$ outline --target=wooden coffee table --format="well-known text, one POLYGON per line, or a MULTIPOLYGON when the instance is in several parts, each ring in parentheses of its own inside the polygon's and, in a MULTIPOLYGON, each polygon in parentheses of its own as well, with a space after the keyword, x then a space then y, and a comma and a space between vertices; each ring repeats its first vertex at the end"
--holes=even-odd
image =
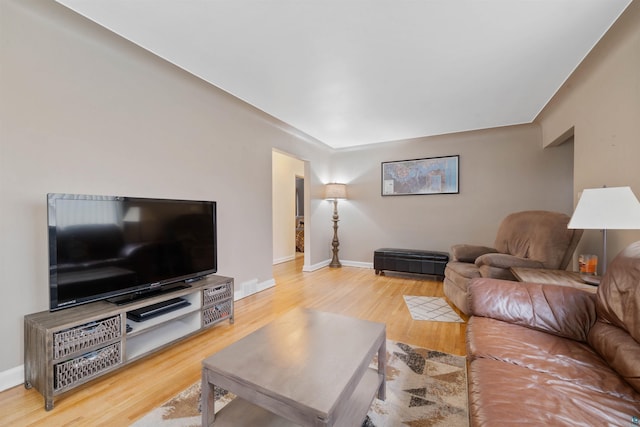
POLYGON ((581 289, 589 292, 596 293, 597 291, 597 286, 590 285, 584 282, 580 277, 580 273, 563 270, 553 270, 530 268, 524 268, 512 267, 511 270, 514 275, 519 281, 524 282, 547 284, 553 284, 563 286, 569 286, 581 289))
POLYGON ((295 309, 202 361, 202 425, 207 426, 340 426, 350 427, 361 425, 376 394, 379 399, 385 400, 386 328, 384 324, 306 309, 295 309), (239 396, 214 415, 214 384, 239 396), (378 356, 377 370, 369 367, 376 352, 378 356))

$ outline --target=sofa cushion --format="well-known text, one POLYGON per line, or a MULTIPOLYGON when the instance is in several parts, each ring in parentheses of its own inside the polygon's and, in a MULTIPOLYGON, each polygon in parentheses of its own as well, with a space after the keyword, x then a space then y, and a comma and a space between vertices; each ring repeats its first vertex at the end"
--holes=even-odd
POLYGON ((598 321, 592 329, 589 335, 589 342, 594 349, 608 362, 610 366, 632 386, 636 391, 640 392, 640 346, 630 335, 620 328, 604 322, 598 321))
POLYGON ((451 250, 452 260, 467 263, 473 263, 478 257, 488 253, 494 253, 498 251, 493 248, 478 245, 462 244, 452 245, 451 250))
MULTIPOLYGON (((476 266, 480 268, 484 265, 487 265, 502 269, 508 269, 516 267, 529 268, 544 268, 544 265, 539 261, 527 258, 523 258, 508 254, 496 253, 492 254, 486 254, 479 257, 475 260, 476 266)), ((486 277, 494 277, 492 276, 483 276, 486 277)))
POLYGON ((479 269, 472 263, 461 262, 455 261, 450 261, 447 265, 445 271, 445 275, 452 277, 453 281, 461 283, 461 288, 462 286, 466 287, 469 278, 473 278, 480 277, 479 269), (459 280, 454 279, 457 277, 459 280))
POLYGON ((542 426, 581 426, 610 425, 629 426, 634 425, 632 419, 640 415, 640 395, 635 394, 635 402, 583 387, 572 382, 561 380, 554 376, 524 367, 490 359, 477 359, 470 362, 469 369, 469 403, 470 417, 474 426, 517 426, 521 425, 542 426))
POLYGON ((598 321, 591 330, 589 336, 589 342, 598 353, 622 376, 640 393, 640 241, 630 245, 613 260, 601 282, 597 294, 596 308, 598 316, 598 321))
POLYGON ((589 330, 595 322, 596 318, 595 307, 595 296, 582 290, 570 287, 553 285, 526 283, 484 278, 475 278, 469 284, 469 309, 471 315, 489 317, 579 341, 586 341, 589 330))
POLYGON ((540 211, 526 211, 512 214, 504 219, 499 227, 494 246, 498 252, 510 254, 522 258, 528 258, 539 261, 543 264, 544 268, 553 269, 564 268, 566 265, 568 249, 574 244, 574 230, 566 228, 570 218, 564 213, 540 211))
POLYGON ((473 316, 469 321, 467 329, 467 352, 470 360, 481 358, 492 359, 523 367, 555 378, 575 384, 590 390, 618 398, 630 400, 629 396, 637 395, 627 382, 617 375, 605 361, 586 343, 560 337, 514 324, 492 319, 473 316))
POLYGON ((450 261, 445 268, 445 278, 443 284, 443 290, 448 300, 452 303, 461 311, 466 314, 468 313, 467 297, 468 299, 467 289, 468 277, 480 277, 479 271, 474 264, 455 261, 450 261))
POLYGON ((630 245, 615 258, 609 267, 607 272, 603 278, 597 293, 597 309, 599 317, 628 332, 636 341, 640 343, 640 241, 630 245))

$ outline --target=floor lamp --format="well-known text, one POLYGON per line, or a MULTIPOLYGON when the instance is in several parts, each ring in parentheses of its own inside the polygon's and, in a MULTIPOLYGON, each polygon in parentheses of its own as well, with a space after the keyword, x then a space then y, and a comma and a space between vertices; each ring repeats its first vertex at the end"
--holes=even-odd
POLYGON ((604 188, 584 189, 568 225, 568 229, 598 229, 603 230, 603 247, 602 276, 606 273, 607 261, 607 230, 614 229, 640 229, 640 203, 632 191, 630 187, 602 187, 604 188))
POLYGON ((337 233, 339 220, 337 208, 337 203, 339 199, 347 199, 346 184, 330 183, 325 185, 325 199, 333 201, 333 208, 334 206, 332 221, 333 219, 333 231, 334 229, 332 244, 332 249, 333 255, 329 267, 341 267, 341 264, 338 258, 339 242, 337 233))

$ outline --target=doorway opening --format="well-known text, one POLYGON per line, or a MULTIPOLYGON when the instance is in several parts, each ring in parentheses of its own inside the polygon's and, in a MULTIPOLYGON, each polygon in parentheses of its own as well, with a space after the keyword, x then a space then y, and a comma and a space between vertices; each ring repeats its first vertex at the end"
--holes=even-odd
POLYGON ((273 265, 298 259, 304 259, 304 264, 308 264, 309 256, 307 248, 309 247, 307 230, 309 229, 309 223, 307 217, 309 199, 308 182, 305 178, 306 170, 309 166, 307 162, 283 152, 272 150, 272 218, 273 230, 272 234, 273 246, 273 265))
POLYGON ((295 180, 295 225, 296 229, 295 234, 295 241, 296 257, 303 256, 304 254, 304 197, 304 176, 300 176, 296 175, 295 180))

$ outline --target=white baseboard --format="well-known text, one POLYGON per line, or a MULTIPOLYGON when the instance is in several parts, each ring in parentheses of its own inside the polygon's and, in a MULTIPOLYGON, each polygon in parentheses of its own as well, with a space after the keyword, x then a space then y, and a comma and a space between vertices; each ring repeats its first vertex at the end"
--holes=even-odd
POLYGON ((261 283, 258 289, 258 291, 266 290, 267 289, 275 286, 276 282, 275 279, 271 278, 270 280, 265 281, 261 283))
MULTIPOLYGON (((343 266, 373 269, 373 263, 369 262, 364 262, 344 260, 340 260, 340 262, 343 266)), ((309 266, 303 266, 303 272, 312 272, 321 268, 326 267, 331 263, 330 258, 319 263, 309 266)))
POLYGON ((296 256, 294 255, 290 256, 288 256, 276 259, 273 260, 273 265, 274 265, 290 261, 295 260, 296 256))
POLYGON ((244 282, 238 286, 235 287, 234 292, 234 301, 244 298, 248 296, 272 287, 276 285, 275 279, 271 278, 271 279, 258 283, 258 279, 253 279, 249 281, 244 282))
POLYGON ((312 272, 324 267, 328 266, 330 264, 330 260, 328 259, 326 260, 316 264, 303 266, 303 272, 312 272))
POLYGON ((361 268, 373 269, 373 263, 371 262, 365 262, 351 261, 345 260, 347 261, 340 261, 343 266, 345 266, 361 268))
POLYGON ((24 383, 24 364, 19 366, 2 372, 0 372, 0 392, 16 386, 24 383))

